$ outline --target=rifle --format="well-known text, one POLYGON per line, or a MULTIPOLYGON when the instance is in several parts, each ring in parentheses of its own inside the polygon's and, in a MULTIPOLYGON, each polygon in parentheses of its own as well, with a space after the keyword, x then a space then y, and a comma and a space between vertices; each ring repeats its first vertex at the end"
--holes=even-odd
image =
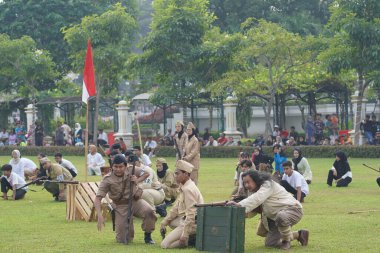
MULTIPOLYGON (((132 220, 132 212, 133 194, 134 194, 133 191, 134 182, 131 181, 131 179, 129 179, 129 191, 128 208, 127 218, 126 235, 126 244, 128 244, 129 240, 129 233, 130 227, 132 220)), ((133 162, 132 173, 131 172, 130 176, 133 176, 135 172, 135 161, 133 162)))
POLYGON ((46 182, 56 183, 61 184, 59 183, 64 184, 78 184, 81 182, 77 181, 70 181, 62 180, 64 181, 52 180, 41 180, 39 181, 46 182))
POLYGON ((374 168, 363 163, 362 165, 368 168, 380 173, 380 169, 378 169, 378 170, 374 168))
POLYGON ((228 203, 227 199, 226 201, 216 202, 201 204, 196 204, 193 206, 198 207, 209 207, 222 206, 226 206, 227 202, 228 203))
POLYGON ((44 176, 37 178, 28 183, 27 183, 18 189, 21 189, 33 184, 36 184, 42 181, 44 181, 44 179, 48 179, 48 178, 47 176, 44 176))
POLYGON ((178 154, 179 160, 183 159, 182 158, 182 155, 178 146, 176 139, 174 137, 174 142, 176 150, 178 154))

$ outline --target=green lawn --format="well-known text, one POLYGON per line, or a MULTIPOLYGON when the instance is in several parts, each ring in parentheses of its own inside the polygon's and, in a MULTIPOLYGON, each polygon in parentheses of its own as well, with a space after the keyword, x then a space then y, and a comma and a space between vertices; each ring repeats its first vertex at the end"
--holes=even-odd
MULTIPOLYGON (((348 188, 327 187, 326 182, 327 171, 333 163, 333 159, 309 159, 313 173, 313 182, 310 186, 310 195, 305 199, 304 208, 304 217, 295 229, 306 228, 310 230, 309 244, 306 248, 299 246, 297 242, 292 243, 292 252, 380 252, 380 190, 375 181, 380 174, 363 167, 362 162, 378 168, 380 159, 351 159, 350 162, 353 173, 353 181, 348 188), (349 214, 350 211, 359 211, 361 210, 378 210, 378 212, 366 212, 355 214, 349 214)), ((41 186, 31 186, 36 192, 28 192, 24 200, 18 201, 6 201, 0 200, 0 252, 126 252, 164 252, 158 247, 161 240, 158 230, 154 232, 153 237, 157 244, 149 247, 143 243, 143 236, 139 221, 135 222, 136 232, 134 243, 128 246, 115 243, 111 225, 109 221, 102 232, 97 231, 95 222, 88 223, 83 221, 69 222, 65 221, 66 209, 65 203, 54 202, 50 194, 41 190, 41 186)), ((226 200, 231 191, 236 160, 232 159, 201 159, 200 188, 206 202, 226 200)), ((246 220, 245 252, 279 252, 275 249, 268 249, 263 246, 263 239, 255 235, 255 231, 258 221, 258 216, 246 220)), ((84 181, 84 163, 83 158, 75 157, 65 157, 78 166, 79 172, 78 181, 84 181)), ((11 157, 0 157, 0 164, 8 162, 11 157)), ((168 158, 169 165, 172 169, 174 165, 174 158, 168 158)), ((99 181, 100 177, 95 176, 87 178, 90 181, 99 181)), ((187 249, 182 252, 195 252, 195 249, 187 249)), ((157 223, 157 229, 160 222, 160 218, 157 223)), ((36 157, 31 158, 36 161, 36 157)))

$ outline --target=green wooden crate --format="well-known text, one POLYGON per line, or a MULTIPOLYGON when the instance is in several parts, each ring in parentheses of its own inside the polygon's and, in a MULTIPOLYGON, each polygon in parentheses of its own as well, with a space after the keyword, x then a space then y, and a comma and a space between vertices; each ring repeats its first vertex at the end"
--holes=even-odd
POLYGON ((197 222, 196 245, 196 250, 204 251, 236 253, 240 253, 244 252, 245 232, 245 208, 232 206, 210 206, 208 207, 198 207, 197 212, 197 222))

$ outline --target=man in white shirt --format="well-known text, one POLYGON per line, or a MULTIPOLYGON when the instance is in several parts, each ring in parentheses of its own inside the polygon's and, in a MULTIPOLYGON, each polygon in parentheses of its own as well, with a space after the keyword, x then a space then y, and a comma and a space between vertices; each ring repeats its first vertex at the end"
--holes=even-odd
POLYGON ((146 142, 144 146, 144 150, 145 150, 149 152, 149 157, 153 157, 154 156, 155 148, 157 147, 157 143, 156 141, 151 138, 153 137, 148 137, 146 142))
POLYGON ((293 194, 294 198, 296 198, 299 202, 303 202, 304 198, 309 192, 309 188, 307 183, 304 177, 298 172, 294 170, 293 169, 291 161, 287 161, 283 163, 284 173, 284 174, 280 183, 289 193, 293 194))
POLYGON ((8 197, 7 192, 11 189, 13 192, 12 199, 15 200, 23 199, 26 193, 27 187, 23 187, 26 183, 24 179, 17 174, 13 172, 12 171, 12 166, 8 164, 4 164, 6 165, 3 165, 1 170, 2 170, 4 175, 1 179, 1 190, 3 194, 3 199, 7 201, 8 197))
POLYGON ((105 165, 105 161, 100 153, 97 152, 97 149, 95 145, 90 145, 89 148, 90 152, 87 157, 87 165, 88 175, 101 175, 101 172, 100 167, 104 166, 105 165))
POLYGON ((62 158, 62 154, 60 153, 56 153, 55 156, 55 161, 63 167, 67 169, 69 171, 73 178, 75 178, 76 177, 78 172, 75 166, 68 160, 62 158))
POLYGON ((150 167, 152 166, 152 163, 148 155, 147 155, 143 153, 142 154, 141 147, 139 146, 134 146, 133 149, 133 153, 138 157, 142 164, 143 164, 150 167))
POLYGON ((207 146, 211 146, 215 147, 219 145, 218 144, 217 141, 213 138, 214 137, 210 135, 208 140, 206 144, 204 145, 207 146))
POLYGON ((99 129, 99 132, 97 140, 99 146, 100 145, 104 145, 108 143, 108 138, 107 134, 102 130, 104 129, 99 129))

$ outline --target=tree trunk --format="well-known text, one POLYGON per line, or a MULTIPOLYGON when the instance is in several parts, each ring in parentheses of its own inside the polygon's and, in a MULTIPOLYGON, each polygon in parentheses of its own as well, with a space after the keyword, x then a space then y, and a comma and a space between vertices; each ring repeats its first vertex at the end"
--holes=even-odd
POLYGON ((366 86, 363 74, 360 72, 358 72, 357 75, 358 79, 357 80, 357 89, 358 93, 357 100, 356 114, 355 121, 355 126, 354 130, 355 130, 354 142, 356 145, 359 144, 359 141, 361 133, 360 129, 360 125, 362 121, 362 107, 363 97, 366 86))
POLYGON ((208 108, 209 112, 209 130, 212 131, 213 123, 213 106, 209 106, 208 108))

